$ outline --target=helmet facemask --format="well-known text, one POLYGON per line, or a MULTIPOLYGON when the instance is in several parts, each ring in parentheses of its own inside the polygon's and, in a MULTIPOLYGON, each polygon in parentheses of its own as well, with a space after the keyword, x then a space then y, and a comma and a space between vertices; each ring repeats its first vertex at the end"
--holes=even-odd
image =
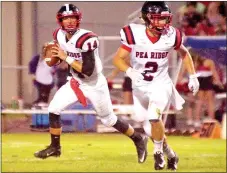
POLYGON ((172 21, 172 14, 171 14, 168 12, 163 12, 160 14, 153 14, 151 13, 143 14, 143 19, 145 19, 145 23, 148 29, 150 29, 150 30, 159 34, 161 34, 165 33, 168 29, 172 21))
MULTIPOLYGON (((62 29, 66 31, 68 33, 72 35, 78 30, 81 20, 82 16, 81 13, 78 8, 73 5, 73 9, 72 7, 70 10, 66 8, 66 6, 63 6, 62 7, 57 14, 57 16, 56 17, 58 22, 62 29), (77 21, 76 24, 73 23, 66 26, 63 25, 63 22, 62 22, 65 17, 75 17, 77 21), (65 11, 64 7, 67 9, 65 11)), ((66 5, 68 5, 67 3, 66 5)), ((70 3, 69 5, 71 5, 70 3)))

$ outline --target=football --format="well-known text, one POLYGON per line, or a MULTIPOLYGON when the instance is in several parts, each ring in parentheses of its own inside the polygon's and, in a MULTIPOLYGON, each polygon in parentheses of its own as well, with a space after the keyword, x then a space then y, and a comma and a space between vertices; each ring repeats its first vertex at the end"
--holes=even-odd
POLYGON ((45 50, 45 54, 44 59, 47 65, 51 67, 57 64, 57 63, 61 63, 59 61, 61 60, 57 57, 52 57, 53 52, 52 54, 51 50, 54 49, 52 48, 56 46, 56 42, 50 42, 46 45, 45 50))

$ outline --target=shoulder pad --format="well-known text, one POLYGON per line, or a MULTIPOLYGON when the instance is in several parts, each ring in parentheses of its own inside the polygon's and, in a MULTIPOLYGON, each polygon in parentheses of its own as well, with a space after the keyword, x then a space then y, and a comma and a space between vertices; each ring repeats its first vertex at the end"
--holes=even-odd
POLYGON ((76 42, 76 48, 82 49, 83 45, 85 42, 86 41, 91 38, 96 37, 97 39, 97 35, 92 32, 89 32, 82 34, 78 39, 76 42))
POLYGON ((57 36, 58 32, 60 29, 61 28, 59 28, 55 29, 55 31, 53 33, 53 39, 56 40, 57 40, 57 36))
POLYGON ((129 25, 128 25, 122 28, 123 33, 124 32, 126 40, 129 45, 135 44, 135 41, 131 26, 129 25))

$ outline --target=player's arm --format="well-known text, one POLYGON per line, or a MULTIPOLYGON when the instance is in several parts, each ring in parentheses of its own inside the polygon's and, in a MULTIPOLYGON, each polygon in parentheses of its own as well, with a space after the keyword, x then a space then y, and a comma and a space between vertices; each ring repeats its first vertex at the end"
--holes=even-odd
MULTIPOLYGON (((108 80, 112 80, 122 71, 116 67, 116 68, 113 69, 111 73, 108 77, 108 80)), ((126 57, 128 58, 124 59, 126 63, 130 66, 130 57, 126 57)))
POLYGON ((189 89, 193 92, 193 96, 194 95, 198 92, 199 88, 199 84, 195 70, 194 66, 193 61, 190 54, 187 49, 182 43, 181 45, 177 50, 178 52, 181 56, 183 60, 183 64, 189 75, 189 81, 188 85, 189 89))
POLYGON ((54 49, 52 51, 53 54, 51 55, 54 57, 58 57, 62 60, 65 61, 73 68, 77 71, 80 72, 82 72, 82 63, 78 61, 77 62, 74 58, 67 56, 66 52, 58 45, 60 44, 56 44, 56 48, 55 46, 54 49))
POLYGON ((113 64, 121 71, 126 72, 129 67, 130 67, 128 63, 127 62, 127 58, 129 57, 130 53, 130 52, 123 47, 126 45, 121 45, 123 46, 119 47, 113 59, 113 64))
POLYGON ((129 29, 127 30, 131 30, 131 29, 129 25, 123 28, 122 28, 120 32, 121 40, 122 45, 119 47, 113 59, 113 64, 120 70, 124 72, 126 72, 127 76, 130 77, 133 83, 138 83, 144 79, 144 77, 140 72, 135 69, 134 69, 131 67, 130 66, 127 59, 129 57, 132 50, 133 46, 135 43, 134 37, 132 34, 132 32, 126 32, 125 28, 129 29))
POLYGON ((189 52, 186 47, 182 44, 177 51, 178 51, 178 52, 183 60, 183 64, 185 68, 185 69, 188 73, 190 75, 194 75, 196 74, 192 58, 189 52))
POLYGON ((86 52, 82 52, 81 54, 83 62, 76 61, 74 58, 67 56, 65 52, 64 51, 59 49, 58 57, 67 62, 71 67, 77 71, 77 72, 82 73, 88 76, 91 76, 94 70, 95 66, 95 61, 94 50, 86 52))
POLYGON ((186 72, 185 66, 183 65, 182 65, 179 73, 177 83, 181 83, 183 81, 183 77, 186 72))
POLYGON ((129 63, 129 59, 133 44, 129 41, 129 37, 133 37, 132 33, 128 32, 126 32, 125 28, 129 28, 131 29, 129 25, 127 26, 126 26, 120 30, 121 43, 122 43, 120 47, 118 49, 113 59, 113 64, 121 71, 126 72, 129 67, 130 67, 128 61, 129 63))
POLYGON ((61 49, 59 45, 57 45, 56 52, 53 52, 57 54, 54 56, 58 56, 61 59, 67 62, 71 67, 77 71, 77 72, 82 73, 88 76, 91 76, 94 70, 95 66, 95 56, 94 52, 98 45, 98 41, 97 38, 91 38, 87 40, 86 40, 82 46, 82 50, 81 54, 83 62, 76 61, 75 59, 69 56, 61 49), (92 48, 87 45, 89 45, 88 43, 92 44, 92 48), (95 46, 93 45, 95 43, 95 46))

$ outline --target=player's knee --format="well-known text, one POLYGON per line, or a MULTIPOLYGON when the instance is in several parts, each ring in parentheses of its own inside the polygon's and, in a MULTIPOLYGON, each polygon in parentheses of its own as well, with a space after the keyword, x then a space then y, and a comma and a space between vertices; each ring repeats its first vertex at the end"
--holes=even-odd
POLYGON ((112 113, 113 114, 108 115, 110 116, 101 117, 101 120, 104 125, 108 127, 112 127, 117 121, 117 116, 116 115, 112 113))
POLYGON ((49 113, 49 123, 51 128, 60 128, 61 126, 61 119, 60 115, 55 114, 53 113, 49 113))
POLYGON ((60 115, 61 111, 57 106, 52 103, 50 103, 48 107, 48 112, 54 113, 55 114, 60 115))

